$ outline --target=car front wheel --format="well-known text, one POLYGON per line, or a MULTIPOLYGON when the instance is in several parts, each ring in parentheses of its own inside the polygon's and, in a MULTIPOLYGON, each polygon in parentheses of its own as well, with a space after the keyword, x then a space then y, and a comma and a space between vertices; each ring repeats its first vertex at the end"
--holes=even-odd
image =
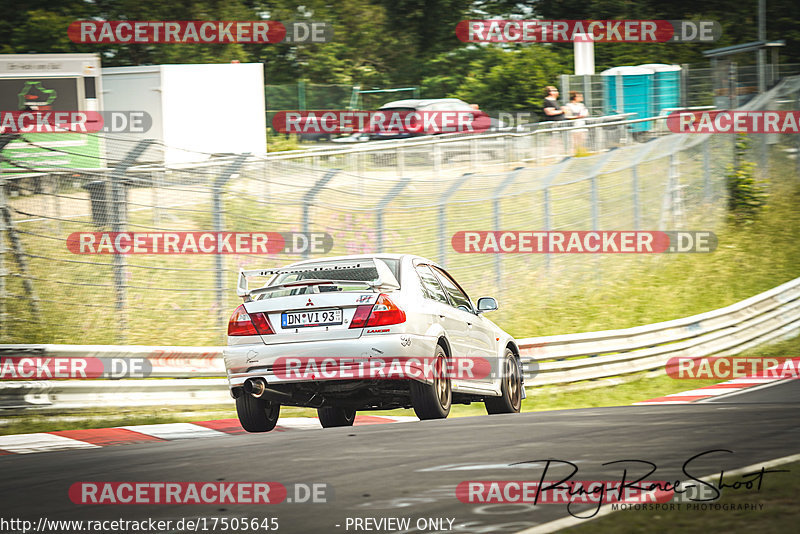
POLYGON ((522 379, 520 367, 514 354, 510 349, 506 349, 505 356, 503 362, 503 370, 501 380, 501 396, 497 397, 486 398, 485 405, 488 414, 518 413, 521 409, 522 393, 522 379))
POLYGON ((278 420, 280 411, 280 404, 268 401, 261 398, 255 398, 248 394, 242 393, 236 400, 236 405, 238 417, 241 424, 244 429, 249 432, 266 432, 274 429, 278 420))
POLYGON ((447 417, 450 411, 452 399, 451 383, 448 370, 446 353, 438 344, 434 361, 432 383, 428 384, 415 381, 410 382, 410 389, 412 405, 417 416, 420 420, 433 419, 443 419, 447 417))

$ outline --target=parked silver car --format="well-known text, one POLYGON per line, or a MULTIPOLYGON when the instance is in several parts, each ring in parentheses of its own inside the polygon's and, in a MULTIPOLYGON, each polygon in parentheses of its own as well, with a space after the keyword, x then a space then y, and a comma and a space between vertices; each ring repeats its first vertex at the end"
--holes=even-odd
POLYGON ((316 408, 323 427, 352 425, 357 410, 375 410, 413 407, 419 419, 446 418, 453 403, 484 402, 489 414, 518 412, 525 394, 517 344, 511 336, 482 315, 498 308, 492 297, 479 298, 475 306, 460 285, 441 267, 422 257, 410 255, 378 254, 307 260, 280 269, 240 271, 237 293, 245 300, 231 315, 224 357, 232 396, 236 399, 237 413, 244 429, 255 433, 274 429, 282 405, 316 408), (270 278, 265 286, 250 290, 248 280, 257 276, 270 278))

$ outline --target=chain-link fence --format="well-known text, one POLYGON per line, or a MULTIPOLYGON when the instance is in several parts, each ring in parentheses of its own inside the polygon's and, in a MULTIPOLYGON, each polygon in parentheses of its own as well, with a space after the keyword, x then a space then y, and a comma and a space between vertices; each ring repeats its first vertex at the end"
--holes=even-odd
MULTIPOLYGON (((634 83, 627 80, 624 71, 609 75, 562 75, 558 83, 563 104, 569 102, 569 91, 581 92, 591 116, 600 116, 604 114, 634 112, 637 119, 667 113, 677 108, 693 108, 713 106, 720 108, 732 108, 741 106, 758 94, 758 73, 756 65, 738 65, 729 61, 720 61, 714 68, 693 66, 688 64, 676 65, 649 65, 656 71, 649 75, 632 71, 634 83), (636 82, 636 76, 647 78, 636 82), (731 93, 736 96, 733 102, 730 98, 731 93)), ((775 81, 800 73, 800 64, 767 64, 766 69, 766 79, 775 81)))
MULTIPOLYGON (((621 259, 604 255, 556 254, 460 254, 450 244, 455 232, 503 230, 713 230, 724 220, 725 172, 733 157, 735 136, 670 134, 635 142, 628 124, 610 126, 627 140, 595 144, 595 155, 574 158, 564 147, 576 135, 593 136, 591 126, 541 134, 529 133, 457 140, 465 154, 482 154, 464 163, 447 163, 450 142, 425 140, 403 144, 405 151, 363 152, 361 163, 349 164, 336 155, 306 161, 283 157, 242 155, 211 158, 196 164, 166 167, 157 162, 165 147, 154 141, 116 142, 98 169, 28 168, 16 151, 2 151, 8 165, 3 171, 0 192, 0 321, 3 342, 36 342, 214 344, 222 341, 228 316, 237 303, 234 287, 238 269, 280 266, 303 258, 319 256, 299 247, 260 253, 84 254, 74 246, 79 236, 105 232, 315 232, 329 235, 334 242, 327 255, 381 252, 416 253, 444 264, 473 295, 516 292, 543 279, 565 283, 603 276, 605 266, 621 259), (534 166, 525 163, 535 149, 543 153, 534 166)), ((792 78, 748 103, 748 109, 800 109, 800 78, 792 78)), ((750 154, 764 174, 782 149, 798 150, 798 135, 758 136, 750 154)), ((69 146, 50 149, 69 152, 69 146)))

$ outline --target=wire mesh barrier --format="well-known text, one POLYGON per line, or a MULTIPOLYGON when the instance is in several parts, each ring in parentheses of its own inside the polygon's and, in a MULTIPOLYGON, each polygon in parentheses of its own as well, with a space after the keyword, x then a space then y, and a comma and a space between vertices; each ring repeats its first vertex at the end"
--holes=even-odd
MULTIPOLYGON (((375 252, 413 253, 431 258, 447 267, 472 295, 513 292, 546 279, 549 287, 562 287, 587 280, 603 284, 603 272, 613 262, 640 262, 640 255, 528 254, 462 254, 453 249, 452 236, 461 231, 644 230, 714 230, 724 219, 725 173, 734 156, 735 136, 669 134, 662 128, 657 135, 636 138, 630 131, 636 121, 615 121, 582 127, 457 138, 410 140, 310 155, 239 155, 206 157, 201 163, 164 166, 163 153, 170 148, 156 141, 105 140, 104 159, 89 167, 30 166, 20 150, 4 149, 0 210, 0 322, 3 343, 58 342, 214 345, 223 341, 228 316, 238 302, 234 289, 238 269, 279 266, 308 257, 375 252), (281 248, 238 247, 233 234, 227 248, 179 245, 160 254, 119 253, 119 233, 157 234, 161 238, 180 232, 202 234, 281 232, 281 248), (590 156, 574 157, 568 150, 578 134, 594 140, 590 156), (312 248, 307 232, 326 237, 331 244, 324 251, 312 248)), ((799 109, 800 78, 792 78, 748 103, 747 109, 799 109)), ((750 154, 764 174, 783 149, 798 149, 798 135, 762 135, 750 154)), ((69 153, 70 146, 47 146, 54 154, 69 153)), ((646 119, 661 125, 664 119, 646 119)))

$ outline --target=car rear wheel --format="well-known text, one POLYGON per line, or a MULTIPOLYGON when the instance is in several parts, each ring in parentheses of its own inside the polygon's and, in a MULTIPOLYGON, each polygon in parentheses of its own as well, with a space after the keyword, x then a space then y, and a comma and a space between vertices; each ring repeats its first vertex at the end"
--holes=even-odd
POLYGON ((503 365, 503 371, 501 383, 501 396, 488 398, 485 399, 485 406, 488 414, 518 413, 521 409, 522 393, 522 378, 519 365, 513 352, 507 348, 505 354, 503 365))
POLYGON ((280 411, 280 404, 268 401, 264 399, 252 397, 251 395, 242 393, 236 400, 236 405, 238 417, 241 424, 244 429, 249 432, 265 432, 273 430, 278 420, 280 411))
POLYGON ((417 417, 422 420, 431 419, 443 419, 447 417, 450 411, 452 399, 451 383, 447 367, 447 357, 442 347, 437 345, 433 369, 432 383, 428 384, 415 381, 410 382, 410 391, 412 404, 417 417))
POLYGON ((352 426, 354 422, 356 414, 356 410, 354 409, 331 407, 318 408, 318 415, 321 425, 325 428, 333 427, 352 426))

